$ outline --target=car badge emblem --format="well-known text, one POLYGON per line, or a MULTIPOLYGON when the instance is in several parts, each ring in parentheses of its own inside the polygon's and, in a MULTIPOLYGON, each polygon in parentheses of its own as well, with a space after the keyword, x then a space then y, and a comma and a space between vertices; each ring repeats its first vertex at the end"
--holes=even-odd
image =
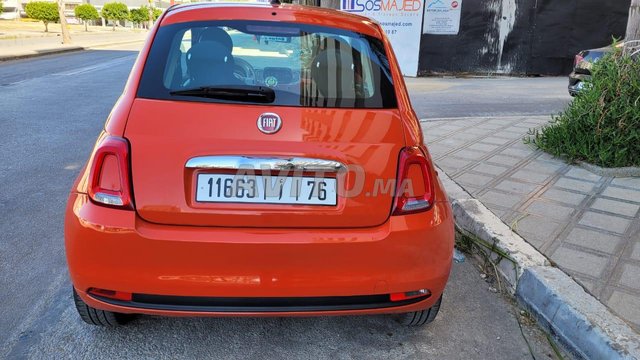
POLYGON ((258 117, 257 122, 257 126, 260 131, 266 134, 273 134, 279 131, 282 125, 282 121, 279 115, 272 113, 263 113, 258 117))

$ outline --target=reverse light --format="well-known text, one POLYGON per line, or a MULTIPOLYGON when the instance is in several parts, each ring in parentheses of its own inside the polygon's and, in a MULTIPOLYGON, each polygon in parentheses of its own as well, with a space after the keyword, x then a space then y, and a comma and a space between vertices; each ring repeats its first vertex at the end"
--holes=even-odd
POLYGON ((115 207, 132 209, 129 173, 129 145, 126 139, 114 136, 106 136, 100 142, 96 148, 90 170, 89 177, 89 197, 95 202, 115 207))
POLYGON ((400 155, 399 162, 398 178, 396 184, 395 201, 393 209, 393 215, 405 215, 429 210, 432 207, 434 199, 434 185, 430 173, 430 167, 426 157, 418 147, 410 147, 402 150, 400 155))

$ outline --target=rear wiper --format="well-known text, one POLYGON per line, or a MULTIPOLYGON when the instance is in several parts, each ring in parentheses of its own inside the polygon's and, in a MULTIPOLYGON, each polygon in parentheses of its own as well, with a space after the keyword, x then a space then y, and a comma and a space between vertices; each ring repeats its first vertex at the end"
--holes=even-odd
POLYGON ((272 103, 275 99, 275 93, 273 89, 267 87, 246 85, 230 85, 226 86, 206 86, 189 89, 171 91, 170 95, 190 96, 210 98, 235 101, 243 101, 263 103, 272 103))

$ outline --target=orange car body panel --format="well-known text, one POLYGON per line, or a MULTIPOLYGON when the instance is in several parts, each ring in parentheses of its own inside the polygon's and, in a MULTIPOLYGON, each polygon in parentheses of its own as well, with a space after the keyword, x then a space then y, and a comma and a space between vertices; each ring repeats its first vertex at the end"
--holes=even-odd
MULTIPOLYGON (((173 111, 187 112, 189 121, 213 114, 224 117, 242 113, 255 118, 266 106, 182 103, 136 99, 136 93, 146 58, 158 28, 168 24, 189 21, 226 19, 287 21, 335 27, 362 33, 382 39, 389 57, 398 106, 394 110, 278 108, 283 118, 290 119, 280 134, 292 142, 280 141, 279 152, 299 156, 332 158, 347 163, 397 161, 399 150, 406 146, 419 146, 431 162, 417 117, 412 109, 404 81, 389 42, 378 24, 369 19, 336 11, 298 6, 221 6, 213 4, 193 4, 167 12, 157 21, 137 59, 123 92, 108 119, 103 134, 125 137, 129 133, 136 134, 136 143, 132 144, 132 178, 149 178, 162 168, 162 183, 146 188, 133 188, 136 198, 145 199, 135 210, 114 209, 96 204, 87 195, 88 166, 83 170, 73 186, 68 203, 65 222, 65 239, 70 275, 75 288, 86 303, 95 308, 125 313, 139 313, 172 316, 275 316, 345 315, 407 312, 429 308, 443 292, 450 272, 454 237, 453 215, 441 183, 433 166, 429 170, 435 182, 435 203, 429 211, 403 216, 388 216, 392 205, 387 198, 375 199, 365 205, 389 210, 383 217, 378 210, 369 220, 364 202, 348 209, 338 206, 334 209, 313 211, 303 207, 296 211, 285 209, 289 226, 282 226, 282 213, 278 207, 228 208, 212 222, 205 210, 198 209, 184 191, 194 174, 163 168, 159 161, 154 168, 153 155, 143 150, 150 146, 157 149, 158 129, 172 124, 157 124, 145 129, 142 122, 127 123, 130 116, 142 112, 148 117, 173 111), (430 289, 431 297, 409 305, 379 309, 295 312, 195 312, 130 308, 101 301, 87 294, 90 287, 144 294, 221 297, 310 297, 384 294, 430 289), (352 133, 366 155, 347 157, 340 150, 331 155, 331 149, 348 146, 348 139, 340 137, 345 133, 352 133), (341 123, 340 132, 330 132, 332 119, 320 119, 338 113, 354 121, 341 123), (381 127, 375 131, 363 131, 364 118, 376 118, 381 127), (154 207, 153 193, 163 198, 161 204, 172 204, 173 208, 154 207), (301 114, 318 121, 317 128, 297 119, 301 114), (145 156, 145 168, 135 168, 139 156, 145 156), (166 187, 182 189, 182 196, 177 196, 166 187)), ((271 154, 252 121, 248 126, 238 123, 223 124, 220 131, 230 136, 216 154, 271 154)), ((201 153, 203 137, 195 137, 201 143, 175 143, 167 139, 163 160, 176 163, 201 153)), ((378 176, 396 178, 381 165, 378 176)), ((203 133, 216 130, 205 126, 203 133)), ((170 131, 180 131, 180 126, 173 126, 170 131)))

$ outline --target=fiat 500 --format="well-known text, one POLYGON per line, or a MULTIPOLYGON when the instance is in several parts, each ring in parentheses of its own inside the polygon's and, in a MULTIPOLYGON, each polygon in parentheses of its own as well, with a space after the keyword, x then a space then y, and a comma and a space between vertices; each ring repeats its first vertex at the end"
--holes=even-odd
POLYGON ((370 19, 326 9, 288 5, 200 3, 170 7, 156 23, 138 57, 126 85, 69 196, 65 225, 66 251, 76 307, 81 318, 89 324, 109 326, 125 323, 134 314, 177 316, 293 316, 394 314, 408 326, 428 324, 436 317, 451 268, 454 234, 451 208, 423 140, 419 122, 412 109, 400 69, 382 27, 370 19))

